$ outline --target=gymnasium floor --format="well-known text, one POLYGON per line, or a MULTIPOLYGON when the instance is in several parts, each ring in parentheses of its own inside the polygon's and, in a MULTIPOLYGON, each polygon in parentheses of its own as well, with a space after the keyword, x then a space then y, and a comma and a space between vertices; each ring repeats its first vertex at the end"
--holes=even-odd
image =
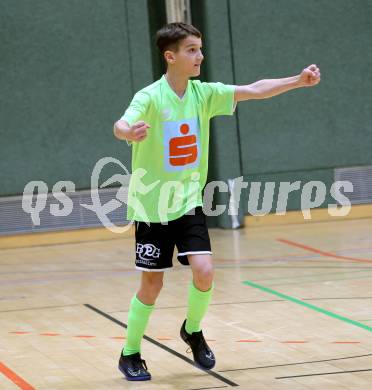
MULTIPOLYGON (((13 389, 92 389, 175 389, 190 390, 230 388, 238 385, 243 389, 371 389, 372 378, 372 218, 345 221, 248 228, 235 231, 211 230, 216 272, 213 302, 203 324, 205 334, 216 354, 217 366, 208 374, 190 364, 191 355, 179 337, 179 329, 186 312, 186 293, 191 271, 178 265, 166 274, 164 287, 146 333, 148 337, 142 344, 142 353, 153 376, 152 382, 128 383, 117 369, 117 362, 124 339, 128 304, 138 285, 139 273, 132 268, 133 239, 130 235, 120 238, 49 245, 29 246, 0 250, 0 389, 13 389)), ((80 232, 68 233, 76 240, 80 232)))

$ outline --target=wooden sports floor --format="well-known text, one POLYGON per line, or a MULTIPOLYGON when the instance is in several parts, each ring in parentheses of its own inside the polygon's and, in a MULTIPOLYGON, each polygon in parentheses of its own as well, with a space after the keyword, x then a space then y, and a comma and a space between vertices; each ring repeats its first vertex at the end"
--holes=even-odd
POLYGON ((239 230, 211 230, 216 274, 213 300, 203 324, 204 333, 217 358, 216 368, 208 373, 194 367, 185 344, 179 338, 179 328, 185 316, 187 289, 191 270, 178 264, 166 274, 164 287, 150 321, 142 347, 142 354, 153 376, 152 382, 128 383, 117 369, 118 356, 124 341, 128 304, 138 285, 139 273, 133 269, 134 240, 131 235, 109 239, 91 238, 87 241, 83 232, 70 232, 71 242, 57 244, 51 239, 39 244, 31 238, 13 248, 4 246, 0 251, 0 389, 46 389, 50 390, 105 389, 180 389, 185 390, 218 389, 234 387, 257 390, 278 389, 372 389, 372 218, 343 221, 247 228, 239 230))

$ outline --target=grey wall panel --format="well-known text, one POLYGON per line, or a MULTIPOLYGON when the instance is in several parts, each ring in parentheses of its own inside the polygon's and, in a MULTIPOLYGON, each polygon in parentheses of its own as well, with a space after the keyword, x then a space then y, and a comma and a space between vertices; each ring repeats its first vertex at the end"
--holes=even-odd
MULTIPOLYGON (((294 183, 299 181, 299 190, 292 191, 288 194, 286 211, 297 210, 301 210, 301 196, 305 185, 313 190, 311 194, 311 201, 314 201, 318 195, 318 199, 322 199, 321 189, 317 187, 315 182, 320 182, 324 184, 325 191, 325 195, 324 199, 318 207, 328 207, 329 204, 335 204, 336 202, 331 195, 330 190, 333 183, 334 175, 333 169, 322 169, 318 170, 292 171, 276 173, 256 174, 248 175, 244 176, 244 180, 249 184, 247 190, 243 190, 241 200, 241 206, 248 214, 248 198, 251 191, 253 191, 251 186, 252 182, 260 182, 261 184, 259 202, 259 208, 261 208, 264 194, 264 190, 266 183, 275 183, 275 187, 272 205, 271 213, 275 213, 277 211, 278 199, 278 195, 281 182, 294 183)), ((306 204, 304 199, 303 204, 306 204)))
POLYGON ((1 184, 0 195, 10 195, 22 193, 25 184, 32 180, 45 180, 50 188, 58 180, 72 180, 78 189, 89 188, 92 168, 99 158, 109 156, 119 158, 128 166, 130 159, 130 149, 125 144, 114 139, 112 132, 113 122, 119 118, 130 101, 136 89, 152 82, 152 75, 147 6, 147 1, 100 0, 55 0, 19 1, 3 0, 0 16, 0 31, 2 38, 0 42, 0 150, 1 156, 0 176, 1 184))
POLYGON ((368 77, 372 64, 372 52, 370 48, 372 29, 370 21, 372 16, 371 2, 367 0, 349 1, 345 0, 308 2, 303 0, 282 0, 278 3, 267 0, 231 0, 231 23, 233 34, 234 58, 237 84, 247 84, 259 79, 284 77, 297 74, 306 65, 316 63, 321 67, 322 81, 317 87, 292 91, 287 94, 267 100, 239 103, 239 127, 241 139, 241 150, 244 174, 254 174, 341 166, 370 164, 372 160, 372 93, 372 78, 368 77))

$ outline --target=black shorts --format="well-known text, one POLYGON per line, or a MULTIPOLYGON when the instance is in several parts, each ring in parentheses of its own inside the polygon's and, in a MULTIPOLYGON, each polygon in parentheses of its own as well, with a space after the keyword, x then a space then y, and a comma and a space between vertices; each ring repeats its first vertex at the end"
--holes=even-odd
POLYGON ((175 220, 170 221, 166 224, 156 223, 150 223, 149 226, 143 222, 135 222, 136 254, 136 268, 145 271, 163 271, 173 266, 172 261, 175 245, 178 251, 178 261, 184 265, 189 265, 188 259, 187 255, 198 254, 212 254, 208 230, 206 224, 206 218, 201 207, 197 207, 192 211, 175 220))

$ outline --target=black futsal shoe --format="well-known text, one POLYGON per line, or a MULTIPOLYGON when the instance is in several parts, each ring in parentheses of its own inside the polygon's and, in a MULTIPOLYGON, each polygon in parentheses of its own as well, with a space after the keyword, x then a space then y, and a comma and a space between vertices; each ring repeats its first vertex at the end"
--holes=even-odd
POLYGON ((185 320, 182 325, 180 332, 181 337, 191 348, 196 365, 203 369, 208 370, 212 369, 215 365, 215 357, 213 353, 207 344, 204 338, 202 331, 197 332, 193 332, 191 335, 187 333, 185 328, 186 320, 185 320))
POLYGON ((143 381, 151 379, 151 374, 147 370, 146 362, 141 359, 140 353, 136 353, 129 355, 125 356, 121 354, 118 367, 120 371, 124 374, 127 380, 132 381, 143 381))

